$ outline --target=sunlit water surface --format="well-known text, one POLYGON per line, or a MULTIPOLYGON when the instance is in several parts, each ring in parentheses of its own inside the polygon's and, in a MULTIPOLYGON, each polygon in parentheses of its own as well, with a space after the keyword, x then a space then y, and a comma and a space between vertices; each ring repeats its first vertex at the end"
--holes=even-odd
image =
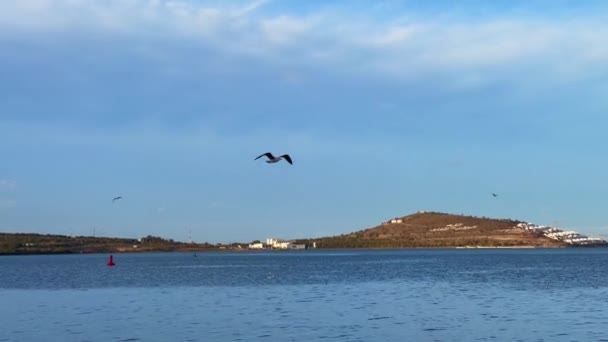
POLYGON ((0 341, 417 341, 608 341, 608 249, 524 250, 447 250, 321 251, 209 253, 116 254, 116 267, 106 267, 107 255, 9 256, 0 257, 0 341))

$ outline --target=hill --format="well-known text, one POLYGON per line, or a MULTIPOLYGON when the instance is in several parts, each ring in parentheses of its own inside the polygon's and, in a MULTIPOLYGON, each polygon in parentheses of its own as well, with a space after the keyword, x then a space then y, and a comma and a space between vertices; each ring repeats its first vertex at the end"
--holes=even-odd
MULTIPOLYGON (((561 247, 584 246, 608 246, 607 242, 597 238, 589 238, 572 231, 563 231, 553 227, 541 226, 510 219, 498 219, 433 212, 419 212, 408 216, 393 218, 375 227, 337 236, 292 240, 297 244, 304 244, 308 247, 325 248, 440 248, 469 247, 561 247)), ((139 239, 18 233, 0 233, 0 255, 25 254, 82 253, 178 251, 247 250, 246 244, 237 243, 225 244, 193 243, 180 242, 153 236, 148 236, 139 239)))
POLYGON ((419 212, 408 216, 392 219, 375 227, 343 235, 314 239, 318 248, 399 248, 446 247, 464 247, 468 246, 485 247, 565 247, 571 245, 566 242, 550 238, 540 232, 522 227, 523 222, 510 219, 494 219, 434 212, 419 212))
POLYGON ((165 239, 153 236, 149 236, 138 239, 114 238, 107 237, 71 236, 48 234, 18 233, 0 233, 0 255, 23 254, 58 254, 81 253, 120 252, 174 251, 180 251, 212 249, 218 247, 205 243, 201 244, 177 242, 170 239, 165 239))

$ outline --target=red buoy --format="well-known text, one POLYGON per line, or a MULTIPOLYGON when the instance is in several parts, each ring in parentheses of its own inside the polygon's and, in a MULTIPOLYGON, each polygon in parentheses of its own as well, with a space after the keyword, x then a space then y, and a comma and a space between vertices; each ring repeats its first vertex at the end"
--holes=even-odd
POLYGON ((109 259, 107 263, 107 266, 115 266, 115 263, 113 261, 113 256, 111 255, 110 254, 109 259))

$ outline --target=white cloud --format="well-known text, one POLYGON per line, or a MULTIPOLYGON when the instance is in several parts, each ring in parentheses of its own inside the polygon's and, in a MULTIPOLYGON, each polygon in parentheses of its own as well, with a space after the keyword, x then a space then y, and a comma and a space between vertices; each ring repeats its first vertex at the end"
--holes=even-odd
POLYGON ((269 3, 269 0, 256 0, 249 4, 248 4, 241 8, 235 12, 239 15, 246 15, 254 11, 268 3, 269 3))
POLYGON ((403 77, 431 72, 477 72, 475 84, 480 84, 493 73, 509 74, 510 69, 534 71, 569 78, 589 75, 595 68, 608 66, 608 47, 604 42, 608 32, 608 27, 602 19, 591 13, 587 16, 569 20, 547 17, 541 15, 490 17, 474 20, 453 16, 423 17, 414 12, 400 14, 408 20, 385 20, 344 12, 326 12, 320 8, 316 13, 299 13, 286 11, 279 13, 263 12, 268 0, 259 0, 237 6, 221 2, 217 5, 179 0, 22 0, 3 2, 0 6, 0 27, 14 29, 8 32, 79 32, 83 30, 96 30, 107 34, 132 35, 133 40, 143 35, 153 39, 190 39, 193 45, 215 49, 220 52, 265 59, 286 64, 312 64, 334 69, 354 70, 403 77))
POLYGON ((15 180, 9 179, 0 179, 0 190, 13 190, 17 187, 17 183, 15 180))
POLYGON ((260 25, 261 31, 263 36, 268 42, 281 45, 286 43, 293 42, 307 33, 315 24, 315 20, 306 18, 295 18, 282 15, 278 17, 269 19, 261 20, 260 25))

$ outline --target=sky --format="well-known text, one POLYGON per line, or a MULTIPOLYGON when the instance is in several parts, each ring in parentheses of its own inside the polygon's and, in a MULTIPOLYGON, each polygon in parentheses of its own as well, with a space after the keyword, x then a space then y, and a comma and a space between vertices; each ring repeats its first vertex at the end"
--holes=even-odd
POLYGON ((604 1, 466 1, 322 1, 264 0, 243 1, 161 0, 24 0, 0 2, 0 231, 131 237, 154 235, 181 241, 244 242, 271 237, 288 239, 337 235, 371 227, 391 218, 425 210, 520 220, 574 229, 590 235, 608 234, 604 195, 608 192, 606 129, 608 125, 608 4, 604 1), (290 153, 295 164, 269 164, 253 158, 265 152, 290 153))

